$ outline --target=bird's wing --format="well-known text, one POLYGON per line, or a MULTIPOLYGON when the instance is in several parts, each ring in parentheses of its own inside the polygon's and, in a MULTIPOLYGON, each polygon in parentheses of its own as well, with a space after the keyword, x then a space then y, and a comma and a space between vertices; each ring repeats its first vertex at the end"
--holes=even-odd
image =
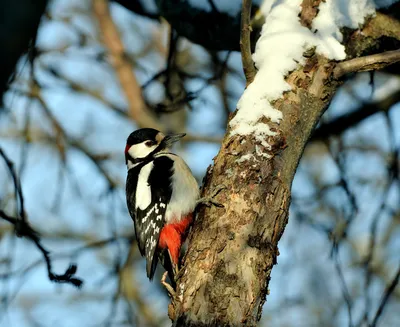
POLYGON ((135 232, 136 238, 141 255, 144 256, 145 252, 144 245, 145 247, 144 237, 140 237, 141 233, 139 232, 141 229, 141 224, 139 219, 138 221, 137 211, 136 198, 136 194, 138 183, 138 179, 141 169, 145 165, 139 165, 139 166, 132 168, 128 171, 126 186, 126 194, 127 206, 131 217, 134 222, 135 232))
MULTIPOLYGON (((158 261, 158 244, 160 233, 165 223, 165 213, 172 194, 171 181, 172 169, 174 161, 165 156, 159 156, 152 162, 153 166, 148 175, 147 184, 150 192, 149 195, 151 199, 150 204, 144 209, 137 204, 135 224, 136 230, 136 235, 141 237, 137 238, 142 255, 145 255, 147 264, 146 267, 147 275, 151 280, 154 275, 158 261)), ((141 201, 146 201, 146 194, 141 201)), ((139 183, 141 182, 139 176, 139 183)))

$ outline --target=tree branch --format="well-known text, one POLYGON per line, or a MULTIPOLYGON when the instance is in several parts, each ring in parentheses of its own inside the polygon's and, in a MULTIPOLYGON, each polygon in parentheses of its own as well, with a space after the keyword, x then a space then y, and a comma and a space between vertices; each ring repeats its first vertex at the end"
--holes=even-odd
POLYGON ((242 4, 241 21, 240 46, 242 62, 244 73, 246 80, 246 87, 251 84, 254 79, 256 72, 253 61, 251 55, 251 49, 250 34, 252 30, 250 23, 251 13, 252 0, 243 0, 242 4))
POLYGON ((31 227, 26 219, 23 209, 23 199, 22 192, 19 180, 13 168, 13 165, 11 161, 6 155, 0 147, 0 155, 4 160, 13 179, 16 190, 15 191, 17 198, 17 203, 19 203, 20 218, 11 217, 2 210, 0 210, 0 217, 10 223, 14 225, 17 236, 27 238, 36 245, 36 246, 42 254, 46 264, 49 279, 54 282, 59 283, 69 283, 79 288, 83 284, 82 280, 75 277, 74 276, 77 270, 77 266, 73 264, 69 266, 65 273, 61 275, 55 274, 52 270, 52 264, 50 258, 49 251, 44 248, 41 242, 39 234, 31 227))
POLYGON ((336 65, 333 71, 333 78, 338 79, 349 73, 365 71, 378 70, 395 63, 400 61, 400 49, 397 50, 389 51, 373 55, 366 56, 353 59, 341 62, 336 65))
MULTIPOLYGON (((17 177, 12 161, 6 155, 2 149, 1 147, 0 150, 0 156, 2 157, 6 164, 13 181, 15 193, 15 200, 17 205, 19 209, 19 213, 20 217, 23 222, 26 222, 26 216, 24 206, 24 200, 20 183, 20 181, 17 177)), ((11 219, 9 223, 14 223, 11 219)))
POLYGON ((387 302, 400 281, 400 267, 399 267, 391 283, 387 287, 385 291, 380 304, 373 320, 370 326, 373 327, 377 326, 378 321, 382 314, 387 302))
POLYGON ((356 125, 365 119, 377 113, 382 112, 387 112, 392 106, 400 101, 400 89, 384 99, 376 102, 368 103, 363 104, 360 108, 352 112, 340 116, 329 122, 321 124, 315 131, 312 136, 310 141, 322 140, 332 136, 340 135, 342 133, 347 130, 347 129, 356 125))
POLYGON ((161 130, 160 125, 152 114, 147 108, 142 95, 141 88, 136 79, 131 63, 126 59, 123 45, 117 29, 111 17, 107 0, 93 0, 93 10, 99 24, 103 39, 105 45, 109 51, 112 58, 111 63, 114 68, 129 105, 129 113, 132 119, 136 122, 139 127, 152 127, 161 130))

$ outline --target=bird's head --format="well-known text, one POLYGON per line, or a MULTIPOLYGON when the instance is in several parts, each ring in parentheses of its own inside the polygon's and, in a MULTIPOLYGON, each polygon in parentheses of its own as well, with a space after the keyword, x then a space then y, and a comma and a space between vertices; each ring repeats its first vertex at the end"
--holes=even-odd
POLYGON ((165 135, 161 132, 155 129, 149 128, 143 128, 133 132, 129 135, 125 149, 125 156, 126 162, 128 169, 134 166, 135 164, 153 156, 158 153, 167 150, 171 145, 179 140, 186 135, 185 133, 165 135))

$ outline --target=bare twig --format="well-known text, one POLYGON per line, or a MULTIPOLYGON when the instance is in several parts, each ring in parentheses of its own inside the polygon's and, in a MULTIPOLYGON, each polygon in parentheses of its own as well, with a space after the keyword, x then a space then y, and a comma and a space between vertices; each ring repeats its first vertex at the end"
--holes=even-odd
POLYGON ((322 140, 327 138, 330 136, 334 136, 339 135, 345 131, 361 122, 365 119, 377 113, 382 112, 387 112, 395 104, 400 101, 400 90, 388 95, 386 98, 381 100, 363 104, 360 108, 356 110, 349 113, 346 113, 327 123, 323 123, 316 129, 311 138, 312 141, 317 140, 322 140))
POLYGON ((399 267, 395 276, 392 281, 388 286, 385 291, 378 309, 372 322, 370 326, 373 327, 377 326, 378 321, 381 316, 386 305, 388 300, 398 284, 400 279, 400 267, 399 267))
POLYGON ((215 4, 213 0, 208 0, 208 2, 211 7, 213 11, 218 13, 219 11, 215 4))
POLYGON ((49 279, 54 282, 61 283, 69 283, 77 287, 81 287, 83 281, 74 277, 77 269, 77 265, 70 265, 64 274, 60 275, 56 274, 52 271, 52 263, 50 259, 49 251, 45 249, 41 243, 40 235, 31 227, 26 219, 25 213, 23 210, 23 199, 22 192, 19 180, 14 171, 12 162, 6 155, 0 147, 0 154, 6 163, 9 171, 12 176, 16 190, 17 197, 17 201, 20 205, 20 217, 16 218, 10 216, 2 210, 0 210, 0 217, 5 220, 14 225, 16 233, 18 236, 27 238, 34 243, 42 254, 46 264, 49 279))
POLYGON ((395 63, 400 61, 400 49, 397 50, 389 51, 373 55, 366 56, 353 59, 341 62, 337 64, 333 71, 333 78, 338 79, 345 75, 349 73, 356 72, 365 71, 378 70, 395 63))
POLYGON ((104 94, 101 92, 84 87, 67 76, 55 67, 50 65, 46 65, 40 62, 40 67, 44 70, 51 74, 55 77, 66 83, 69 88, 74 91, 88 95, 96 99, 101 102, 105 105, 113 110, 118 114, 125 118, 127 117, 127 112, 122 108, 114 104, 106 98, 104 94))
POLYGON ((371 301, 369 295, 369 291, 372 280, 373 274, 373 264, 376 254, 377 243, 378 235, 378 225, 379 221, 383 214, 388 197, 391 185, 390 179, 388 182, 383 193, 381 194, 380 205, 377 209, 372 220, 370 227, 370 233, 369 248, 367 256, 365 259, 365 280, 364 287, 365 291, 364 300, 365 303, 364 316, 363 318, 365 322, 368 322, 369 313, 371 312, 371 301))
POLYGON ((341 286, 343 297, 346 304, 348 315, 349 323, 348 321, 348 326, 351 327, 353 326, 352 317, 352 311, 353 303, 344 277, 340 262, 339 255, 338 253, 335 253, 334 258, 334 260, 336 271, 338 275, 341 286))
POLYGON ((93 10, 99 24, 103 39, 105 45, 108 49, 112 58, 111 64, 112 64, 115 70, 122 88, 129 104, 129 113, 131 117, 137 123, 139 127, 151 127, 161 129, 160 125, 147 108, 142 95, 141 88, 135 77, 131 63, 126 59, 125 55, 124 46, 119 35, 119 33, 111 17, 107 0, 93 0, 93 10))
POLYGON ((39 103, 44 112, 52 124, 56 135, 56 141, 55 143, 60 154, 62 162, 66 162, 66 146, 71 146, 77 149, 83 153, 91 162, 93 162, 99 171, 104 177, 108 183, 110 190, 114 189, 116 184, 114 180, 104 167, 102 166, 100 162, 102 158, 92 154, 86 146, 77 140, 69 136, 65 130, 53 114, 45 101, 41 95, 39 86, 34 82, 32 89, 28 91, 17 89, 12 90, 17 93, 28 97, 32 99, 36 99, 39 103))
POLYGON ((173 71, 176 55, 177 49, 176 49, 178 42, 178 36, 172 27, 169 24, 169 36, 168 47, 167 66, 165 70, 165 80, 164 84, 165 86, 166 94, 171 101, 173 98, 173 96, 171 92, 171 78, 170 78, 173 71))
POLYGON ((154 315, 154 314, 148 307, 141 297, 137 286, 134 281, 135 281, 134 272, 132 267, 138 255, 137 246, 136 242, 132 242, 130 245, 129 251, 125 261, 121 268, 118 271, 118 294, 123 296, 127 301, 132 301, 133 299, 138 307, 138 311, 145 320, 146 322, 146 326, 159 326, 160 323, 154 315))
POLYGON ((243 68, 246 80, 246 87, 253 82, 256 72, 253 61, 251 55, 251 47, 250 38, 251 28, 250 21, 252 1, 250 0, 243 0, 242 4, 241 21, 240 45, 243 68))
POLYGON ((19 209, 19 213, 21 220, 25 222, 26 218, 24 206, 24 200, 21 186, 12 162, 7 156, 2 149, 1 147, 0 150, 0 156, 2 157, 6 164, 11 176, 13 180, 15 192, 15 200, 17 204, 19 209))

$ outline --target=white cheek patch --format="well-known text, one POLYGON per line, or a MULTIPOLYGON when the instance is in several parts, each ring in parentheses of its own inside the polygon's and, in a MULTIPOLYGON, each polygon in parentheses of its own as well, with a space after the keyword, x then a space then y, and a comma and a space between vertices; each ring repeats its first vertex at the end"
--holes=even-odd
POLYGON ((132 145, 129 149, 128 151, 129 155, 133 158, 143 158, 145 157, 154 150, 157 146, 157 144, 150 147, 146 146, 145 144, 147 141, 144 142, 132 145))

